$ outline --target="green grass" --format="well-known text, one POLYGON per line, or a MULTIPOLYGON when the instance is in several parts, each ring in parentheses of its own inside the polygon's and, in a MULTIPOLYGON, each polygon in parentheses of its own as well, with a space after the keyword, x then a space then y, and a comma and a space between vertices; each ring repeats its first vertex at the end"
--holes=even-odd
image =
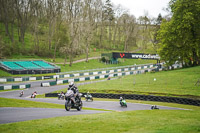
POLYGON ((81 92, 85 92, 89 91, 92 93, 96 92, 97 93, 111 93, 124 94, 122 93, 129 94, 140 94, 168 96, 175 96, 191 98, 196 98, 200 99, 200 84, 199 86, 195 86, 195 84, 198 80, 200 77, 200 66, 197 67, 189 68, 170 71, 164 71, 155 73, 151 73, 136 75, 132 75, 123 77, 116 80, 112 80, 108 81, 85 85, 79 86, 80 93, 81 92), (154 81, 154 78, 156 78, 156 81, 154 81))
POLYGON ((61 68, 62 72, 66 72, 73 71, 82 70, 95 69, 102 68, 117 67, 131 65, 137 64, 136 65, 142 64, 155 63, 157 62, 153 60, 147 60, 131 59, 127 59, 121 60, 122 59, 118 60, 121 62, 118 64, 106 64, 102 63, 97 60, 89 60, 89 63, 83 62, 76 63, 71 66, 73 67, 69 67, 69 65, 63 66, 64 65, 59 65, 61 68))
POLYGON ((1 98, 0 98, 0 107, 28 107, 43 108, 64 108, 64 105, 50 103, 46 103, 40 102, 30 101, 18 99, 1 98))
POLYGON ((7 72, 0 69, 0 77, 8 77, 13 76, 13 75, 7 72))
POLYGON ((190 132, 195 133, 200 132, 200 108, 193 110, 150 110, 136 111, 118 112, 114 112, 99 114, 86 115, 72 116, 68 116, 52 118, 35 120, 21 122, 6 124, 1 124, 0 127, 1 132, 18 132, 22 133, 27 132, 31 133, 34 132, 64 132, 87 132, 103 133, 107 132, 118 133, 141 133, 139 132, 146 133, 157 133, 162 132, 169 133, 186 133, 190 132))

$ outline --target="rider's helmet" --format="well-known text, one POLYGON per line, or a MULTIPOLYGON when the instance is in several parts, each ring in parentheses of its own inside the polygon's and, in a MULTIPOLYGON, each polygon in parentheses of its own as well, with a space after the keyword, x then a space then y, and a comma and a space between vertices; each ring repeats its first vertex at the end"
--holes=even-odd
POLYGON ((74 82, 70 82, 69 86, 70 88, 74 86, 74 82))

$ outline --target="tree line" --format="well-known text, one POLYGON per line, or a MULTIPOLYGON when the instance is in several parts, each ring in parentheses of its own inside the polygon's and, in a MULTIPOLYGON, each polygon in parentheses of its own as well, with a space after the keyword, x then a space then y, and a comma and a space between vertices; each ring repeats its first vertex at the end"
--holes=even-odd
POLYGON ((15 54, 44 56, 51 57, 55 62, 56 56, 62 55, 65 59, 69 58, 70 66, 73 64, 73 58, 77 55, 85 53, 86 61, 88 61, 88 57, 91 49, 101 49, 116 50, 128 52, 132 46, 138 46, 141 42, 140 48, 147 48, 147 42, 156 43, 155 34, 156 27, 151 25, 155 20, 152 20, 146 16, 142 16, 138 19, 140 27, 135 17, 129 14, 128 10, 119 5, 115 6, 112 4, 110 0, 102 1, 104 0, 0 0, 0 16, 1 28, 4 28, 7 40, 5 40, 1 33, 0 42, 1 56, 9 56, 15 54), (32 39, 26 40, 26 37, 32 39))
POLYGON ((74 57, 77 55, 85 54, 86 61, 88 62, 89 53, 94 49, 101 50, 103 49, 130 52, 132 47, 137 47, 142 50, 147 49, 150 47, 153 48, 154 53, 158 53, 165 62, 169 65, 171 65, 177 61, 182 62, 185 66, 192 65, 199 65, 200 51, 200 14, 200 0, 172 0, 169 2, 169 6, 166 10, 169 12, 167 16, 163 17, 160 13, 157 18, 153 18, 146 12, 136 20, 135 16, 130 14, 128 10, 119 5, 113 5, 111 0, 0 0, 0 56, 9 56, 18 54, 27 55, 37 55, 43 57, 50 57, 55 61, 57 56, 62 57, 69 61, 71 67, 74 57))

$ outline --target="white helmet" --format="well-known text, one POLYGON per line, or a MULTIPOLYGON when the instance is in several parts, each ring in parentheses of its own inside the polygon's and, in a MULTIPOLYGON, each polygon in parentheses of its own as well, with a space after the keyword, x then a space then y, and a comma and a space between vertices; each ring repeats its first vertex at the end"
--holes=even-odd
POLYGON ((69 87, 73 87, 74 86, 74 82, 70 82, 69 87))

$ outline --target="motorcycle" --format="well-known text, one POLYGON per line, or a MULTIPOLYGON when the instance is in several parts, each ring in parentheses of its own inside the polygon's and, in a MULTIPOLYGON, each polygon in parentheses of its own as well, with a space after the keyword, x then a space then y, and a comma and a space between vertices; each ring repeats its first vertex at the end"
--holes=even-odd
POLYGON ((59 99, 64 100, 65 95, 63 94, 58 94, 58 100, 61 100, 59 99))
POLYGON ((22 91, 19 96, 20 97, 22 97, 24 93, 22 91))
POLYGON ((121 99, 123 100, 120 100, 120 103, 121 107, 127 107, 127 104, 125 99, 121 99))
POLYGON ((79 93, 78 95, 79 99, 75 98, 74 93, 72 90, 68 90, 66 94, 65 93, 65 98, 66 102, 65 103, 65 107, 66 111, 70 111, 71 108, 74 108, 78 110, 79 111, 81 111, 83 104, 81 100, 81 95, 83 94, 79 93))
POLYGON ((88 100, 93 101, 93 98, 91 94, 85 94, 87 95, 83 95, 85 96, 85 100, 88 101, 88 100))
POLYGON ((152 105, 151 107, 152 111, 154 109, 159 109, 156 105, 152 105))
POLYGON ((35 91, 33 94, 32 92, 31 98, 36 98, 37 93, 35 91))

